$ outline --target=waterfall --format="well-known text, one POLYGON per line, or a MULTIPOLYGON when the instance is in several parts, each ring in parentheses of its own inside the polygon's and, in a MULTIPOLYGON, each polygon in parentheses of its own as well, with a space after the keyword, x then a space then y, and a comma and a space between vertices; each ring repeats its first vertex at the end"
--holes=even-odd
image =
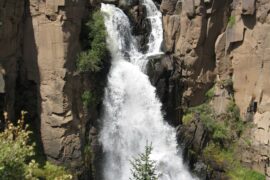
POLYGON ((128 180, 131 176, 131 170, 130 160, 134 157, 143 152, 147 141, 152 142, 153 150, 151 155, 151 159, 157 161, 157 170, 160 175, 159 180, 186 180, 193 179, 183 164, 181 155, 178 151, 176 139, 176 131, 165 122, 161 110, 161 104, 156 95, 155 89, 151 84, 147 75, 142 72, 145 67, 148 60, 147 58, 150 53, 151 55, 160 53, 160 48, 163 37, 161 15, 151 0, 144 0, 142 3, 146 6, 148 18, 151 20, 152 31, 149 38, 149 48, 147 53, 143 54, 138 51, 136 40, 132 35, 128 17, 118 8, 113 5, 106 4, 102 4, 101 9, 104 15, 105 23, 108 34, 107 41, 107 45, 112 57, 112 64, 110 72, 108 76, 108 83, 105 91, 104 102, 104 111, 102 119, 103 125, 100 135, 100 140, 102 144, 105 155, 105 159, 103 172, 105 180, 128 180))

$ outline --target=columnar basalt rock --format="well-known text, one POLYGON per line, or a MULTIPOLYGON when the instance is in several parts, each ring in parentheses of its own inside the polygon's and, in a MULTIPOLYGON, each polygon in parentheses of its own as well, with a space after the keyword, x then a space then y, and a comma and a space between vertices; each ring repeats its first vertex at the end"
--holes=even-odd
POLYGON ((240 42, 231 44, 230 57, 232 65, 233 75, 232 77, 234 86, 236 104, 239 106, 243 119, 248 121, 252 120, 248 117, 253 117, 253 120, 255 126, 250 133, 252 144, 250 150, 246 152, 247 156, 243 156, 242 160, 251 167, 270 176, 269 172, 270 164, 269 166, 270 152, 270 131, 269 110, 270 82, 267 77, 269 73, 269 64, 270 56, 269 52, 270 46, 270 37, 269 30, 270 32, 269 11, 269 2, 263 1, 245 1, 235 1, 236 5, 233 9, 232 13, 239 19, 234 26, 238 26, 238 24, 243 24, 244 30, 241 34, 243 37, 240 42))
POLYGON ((177 73, 180 79, 178 87, 183 87, 175 92, 174 97, 178 97, 178 105, 174 109, 180 109, 186 106, 195 106, 202 103, 205 99, 205 92, 210 88, 214 81, 218 82, 216 86, 215 98, 212 103, 217 114, 225 113, 230 97, 234 94, 235 101, 240 109, 243 120, 252 119, 256 126, 252 130, 248 136, 253 141, 252 146, 243 156, 242 161, 249 166, 269 176, 269 149, 270 136, 269 121, 268 95, 270 85, 266 74, 269 73, 267 59, 270 59, 267 52, 269 48, 269 11, 270 7, 269 2, 265 1, 246 0, 208 1, 193 0, 189 1, 184 0, 176 2, 163 0, 160 8, 163 14, 164 36, 164 49, 167 54, 172 57, 174 64, 171 77, 167 77, 168 80, 177 73), (223 83, 233 83, 226 88, 223 83), (251 156, 253 152, 257 156, 251 156))
POLYGON ((27 79, 35 82, 38 86, 39 98, 38 102, 40 107, 39 111, 40 115, 40 126, 41 138, 45 154, 50 160, 62 163, 69 163, 72 168, 82 163, 81 159, 82 135, 81 128, 84 124, 80 120, 79 107, 77 102, 80 96, 75 89, 80 87, 79 81, 73 75, 75 68, 76 56, 80 49, 79 38, 81 27, 81 21, 86 6, 85 1, 81 0, 76 1, 68 0, 55 1, 51 0, 44 1, 30 0, 28 6, 27 16, 25 21, 24 48, 24 62, 23 66, 26 70, 27 79))
MULTIPOLYGON (((216 40, 221 33, 225 31, 229 14, 230 1, 202 1, 198 0, 186 1, 169 1, 163 0, 161 4, 160 9, 163 15, 164 39, 164 43, 163 48, 165 52, 173 61, 173 69, 171 72, 171 76, 167 77, 167 81, 169 80, 170 88, 168 85, 169 94, 173 93, 172 97, 177 97, 177 103, 174 103, 174 108, 172 107, 174 114, 178 114, 174 120, 175 124, 179 123, 179 119, 181 116, 181 110, 185 106, 193 106, 198 105, 204 101, 206 92, 214 83, 216 77, 215 66, 215 44, 216 40)), ((168 99, 163 101, 164 104, 168 104, 168 99)), ((161 97, 162 100, 167 98, 161 97)))
MULTIPOLYGON (((9 0, 1 0, 0 3, 0 66, 2 66, 0 74, 1 78, 5 80, 5 82, 1 82, 5 84, 5 98, 6 102, 5 109, 8 113, 11 119, 14 119, 15 90, 16 85, 17 71, 17 64, 21 57, 21 51, 22 31, 24 7, 25 1, 9 0)), ((2 89, 4 85, 2 84, 2 89)))

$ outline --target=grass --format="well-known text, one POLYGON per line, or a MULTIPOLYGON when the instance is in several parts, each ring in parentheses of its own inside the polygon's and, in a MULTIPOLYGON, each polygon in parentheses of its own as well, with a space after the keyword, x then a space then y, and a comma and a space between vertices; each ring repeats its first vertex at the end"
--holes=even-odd
POLYGON ((239 164, 235 166, 235 167, 228 171, 228 173, 227 173, 230 178, 230 179, 235 180, 266 180, 266 179, 265 175, 262 174, 253 170, 243 167, 239 164))

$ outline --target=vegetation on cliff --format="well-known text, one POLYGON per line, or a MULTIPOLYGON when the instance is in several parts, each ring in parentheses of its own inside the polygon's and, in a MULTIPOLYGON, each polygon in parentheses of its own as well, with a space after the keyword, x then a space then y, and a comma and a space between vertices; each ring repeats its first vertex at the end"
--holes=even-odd
POLYGON ((5 114, 5 127, 4 131, 0 133, 0 179, 28 179, 34 180, 41 179, 52 180, 56 179, 63 180, 68 180, 72 179, 72 175, 65 170, 65 168, 58 166, 52 164, 48 162, 44 162, 45 165, 41 165, 34 159, 35 151, 35 143, 31 142, 30 137, 32 132, 28 130, 28 126, 24 124, 24 118, 25 112, 22 112, 22 117, 18 121, 16 126, 7 119, 7 114, 5 114))
POLYGON ((102 65, 102 60, 105 56, 106 54, 106 29, 104 23, 104 19, 102 13, 99 11, 95 11, 91 16, 89 20, 85 25, 86 26, 85 28, 86 40, 84 40, 83 49, 84 49, 78 56, 77 63, 77 67, 80 73, 81 72, 96 72, 100 70, 102 65))
POLYGON ((85 91, 84 91, 81 97, 83 104, 85 108, 88 108, 89 106, 90 105, 94 103, 95 103, 96 99, 95 99, 96 97, 91 91, 87 90, 85 91))
POLYGON ((239 110, 232 97, 227 106, 226 111, 227 112, 217 115, 212 107, 210 102, 214 95, 214 89, 212 88, 206 93, 207 101, 199 106, 188 108, 185 113, 182 119, 183 125, 187 127, 191 125, 196 119, 202 124, 204 130, 204 134, 205 140, 202 148, 199 153, 192 147, 188 151, 189 156, 198 160, 199 159, 203 161, 206 164, 208 173, 210 174, 214 171, 223 172, 227 178, 235 180, 261 180, 265 179, 265 176, 255 171, 245 167, 242 165, 238 156, 239 150, 239 142, 243 133, 245 129, 249 128, 249 124, 245 124, 241 118, 239 110))

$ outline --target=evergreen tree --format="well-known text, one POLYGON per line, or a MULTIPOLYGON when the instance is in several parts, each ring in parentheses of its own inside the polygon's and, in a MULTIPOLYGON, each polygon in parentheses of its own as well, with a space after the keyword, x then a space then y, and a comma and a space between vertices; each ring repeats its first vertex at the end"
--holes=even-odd
POLYGON ((132 180, 157 180, 158 178, 156 172, 155 174, 156 168, 156 162, 152 160, 150 160, 150 155, 152 151, 152 145, 148 145, 148 143, 145 147, 145 152, 141 154, 138 155, 138 158, 134 158, 131 162, 132 168, 132 178, 129 179, 132 180))

